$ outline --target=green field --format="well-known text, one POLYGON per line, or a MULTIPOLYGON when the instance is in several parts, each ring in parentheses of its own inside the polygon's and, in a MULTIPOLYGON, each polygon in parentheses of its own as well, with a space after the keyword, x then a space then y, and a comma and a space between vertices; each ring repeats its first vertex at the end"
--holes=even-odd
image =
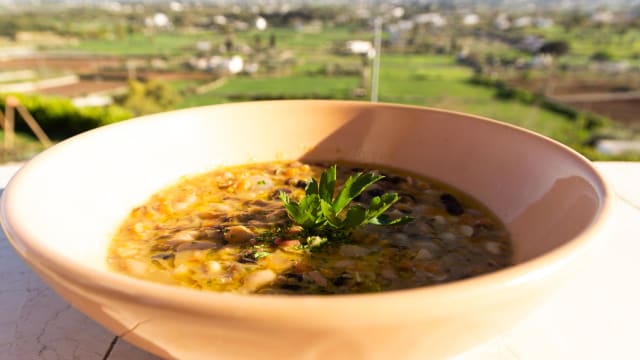
POLYGON ((355 77, 341 77, 333 78, 294 76, 284 76, 286 77, 236 78, 230 79, 227 83, 214 91, 203 94, 194 94, 185 97, 179 106, 180 108, 229 102, 235 97, 245 100, 249 97, 254 96, 258 97, 263 96, 303 97, 308 94, 318 98, 335 98, 348 99, 350 91, 357 86, 359 79, 355 77))
MULTIPOLYGON (((160 32, 144 34, 140 33, 128 35, 119 38, 107 39, 85 40, 79 43, 73 50, 96 54, 123 55, 163 55, 167 56, 180 54, 184 49, 194 49, 196 42, 206 40, 214 44, 222 43, 226 37, 223 33, 214 31, 197 31, 193 32, 160 32)), ((256 37, 260 37, 262 43, 267 44, 271 35, 275 36, 276 46, 285 49, 295 49, 304 57, 311 57, 315 55, 325 53, 334 43, 356 38, 363 39, 370 39, 373 34, 366 32, 353 32, 345 28, 328 28, 319 33, 305 33, 282 28, 276 28, 263 31, 250 31, 234 34, 233 39, 240 42, 251 44, 255 43, 256 37)))
POLYGON ((409 59, 405 56, 391 55, 383 57, 380 84, 380 99, 384 101, 434 107, 464 112, 488 117, 530 129, 556 139, 566 141, 574 130, 575 124, 565 117, 538 107, 525 105, 516 101, 502 101, 495 98, 493 89, 481 87, 467 83, 472 74, 470 69, 453 64, 452 60, 445 61, 446 57, 431 57, 415 56, 409 59))
MULTIPOLYGON (((269 76, 239 76, 230 78, 213 90, 203 93, 190 92, 200 83, 192 81, 179 81, 172 83, 172 87, 183 94, 179 108, 257 99, 288 98, 322 98, 367 100, 369 95, 355 98, 356 89, 362 87, 363 81, 359 76, 328 76, 323 74, 327 66, 359 67, 363 60, 356 56, 345 56, 334 54, 331 50, 337 45, 351 39, 372 40, 371 32, 354 32, 346 28, 326 28, 320 33, 307 33, 286 29, 274 28, 263 32, 251 31, 235 34, 234 39, 235 43, 253 44, 258 41, 262 44, 267 44, 271 35, 275 36, 277 49, 292 52, 295 56, 295 65, 285 73, 269 76)), ((471 84, 467 81, 473 76, 471 69, 456 64, 451 55, 395 54, 387 51, 382 54, 379 93, 379 101, 442 108, 482 115, 530 129, 567 143, 576 141, 575 123, 566 117, 538 107, 524 104, 517 101, 496 100, 494 89, 471 84)), ((184 55, 186 49, 193 49, 197 41, 208 40, 215 44, 224 42, 224 34, 203 31, 195 33, 159 33, 152 35, 132 35, 120 40, 84 41, 76 49, 94 53, 122 55, 184 55)), ((583 56, 593 50, 593 46, 575 39, 572 44, 572 56, 583 56)), ((495 50, 507 54, 514 51, 497 42, 470 43, 470 45, 495 50)), ((559 30, 551 29, 547 35, 554 37, 564 36, 559 30)), ((567 36, 581 38, 575 34, 567 36)))
POLYGON ((543 36, 547 39, 552 40, 562 40, 567 41, 570 47, 568 56, 578 59, 587 59, 593 54, 598 51, 603 51, 608 53, 616 60, 637 58, 640 54, 640 29, 629 27, 622 31, 606 27, 575 27, 569 30, 559 26, 555 26, 547 29, 532 29, 529 32, 543 36))
MULTIPOLYGON (((451 57, 428 55, 383 55, 381 63, 379 101, 442 108, 485 116, 530 129, 562 141, 570 139, 575 127, 573 122, 562 116, 538 107, 525 105, 516 101, 500 101, 495 98, 493 89, 472 85, 468 81, 472 74, 470 69, 455 64, 451 57)), ((351 96, 353 90, 361 84, 358 77, 347 76, 337 77, 292 75, 292 76, 254 78, 248 77, 240 77, 229 79, 224 85, 209 93, 185 96, 179 107, 188 107, 229 102, 240 95, 251 96, 292 96, 307 97, 312 94, 320 98, 357 99, 351 96)))
POLYGON ((188 33, 169 33, 146 34, 141 33, 129 35, 119 39, 117 38, 110 40, 89 40, 83 41, 77 46, 72 49, 74 50, 94 54, 119 55, 124 56, 147 55, 159 55, 166 56, 177 55, 187 48, 192 49, 197 41, 211 39, 212 35, 204 32, 200 32, 192 34, 188 33))

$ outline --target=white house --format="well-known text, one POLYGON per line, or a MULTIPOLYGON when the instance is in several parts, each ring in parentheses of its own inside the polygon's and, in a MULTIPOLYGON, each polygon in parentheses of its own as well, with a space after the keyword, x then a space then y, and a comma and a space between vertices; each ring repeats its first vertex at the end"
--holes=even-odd
POLYGON ((243 58, 237 55, 230 57, 226 63, 226 67, 228 72, 232 74, 237 74, 243 71, 244 67, 244 62, 243 58))
POLYGON ((506 30, 510 28, 511 27, 511 23, 507 15, 503 13, 499 14, 498 14, 494 21, 494 26, 499 30, 506 30))
POLYGON ((149 27, 160 28, 168 28, 172 27, 172 24, 169 18, 166 14, 158 12, 153 15, 153 16, 145 18, 145 26, 149 27))
POLYGON ((227 18, 223 15, 216 15, 213 17, 213 21, 216 25, 220 25, 222 26, 227 24, 227 18))
POLYGON ((216 70, 225 72, 231 74, 237 74, 243 71, 245 66, 244 61, 242 57, 238 55, 235 55, 229 58, 218 56, 212 56, 205 60, 205 64, 202 63, 202 58, 198 59, 193 63, 198 69, 203 70, 216 70))
POLYGON ((373 58, 375 55, 375 49, 370 41, 356 40, 346 41, 346 47, 348 52, 352 54, 361 55, 365 55, 370 58, 373 58))
POLYGON ((463 16, 462 20, 462 24, 466 26, 474 26, 478 24, 480 20, 480 18, 477 14, 471 13, 472 14, 467 14, 463 16))
POLYGON ((87 95, 89 96, 73 98, 71 103, 76 107, 101 107, 111 105, 113 101, 112 97, 107 95, 87 95))
POLYGON ((171 1, 169 5, 170 9, 174 12, 182 12, 184 9, 184 5, 181 3, 177 1, 171 1))
POLYGON ((257 17, 255 20, 255 26, 257 30, 262 31, 266 29, 267 27, 267 22, 265 18, 261 17, 257 17))
POLYGON ((405 12, 404 8, 399 6, 394 8, 391 11, 392 16, 396 18, 401 18, 404 16, 405 12))
POLYGON ((441 27, 447 25, 447 19, 440 14, 431 12, 432 13, 424 13, 416 15, 413 18, 414 22, 420 24, 429 24, 435 27, 441 27))

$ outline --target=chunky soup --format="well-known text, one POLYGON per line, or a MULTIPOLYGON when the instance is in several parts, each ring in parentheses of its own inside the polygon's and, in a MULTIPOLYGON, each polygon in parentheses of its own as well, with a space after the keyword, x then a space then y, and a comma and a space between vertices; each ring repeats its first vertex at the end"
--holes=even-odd
POLYGON ((292 221, 283 204, 281 192, 293 199, 302 199, 310 179, 319 177, 327 165, 292 161, 251 164, 223 168, 204 174, 183 179, 177 184, 155 194, 144 204, 133 209, 114 237, 107 261, 112 269, 137 277, 160 282, 216 291, 265 294, 338 294, 375 292, 411 288, 443 283, 491 272, 511 265, 512 246, 508 232, 498 219, 480 204, 464 194, 423 177, 388 169, 370 169, 366 166, 347 164, 338 166, 336 183, 338 190, 347 177, 367 170, 386 176, 367 188, 352 202, 366 206, 373 198, 389 192, 397 193, 400 198, 387 212, 391 219, 410 215, 414 220, 403 225, 387 226, 365 225, 355 229, 346 236, 329 239, 313 236, 292 221))

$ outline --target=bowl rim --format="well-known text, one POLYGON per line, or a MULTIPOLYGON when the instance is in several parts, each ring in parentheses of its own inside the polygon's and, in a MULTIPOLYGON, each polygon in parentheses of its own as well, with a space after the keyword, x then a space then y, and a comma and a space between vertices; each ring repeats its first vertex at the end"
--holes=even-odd
MULTIPOLYGON (((277 312, 279 320, 284 313, 278 310, 293 307, 299 309, 290 316, 290 320, 299 317, 299 321, 304 322, 304 317, 299 316, 300 311, 314 311, 341 308, 356 312, 392 304, 413 304, 427 300, 443 303, 475 298, 502 290, 540 281, 568 265, 587 251, 612 220, 614 193, 610 185, 588 159, 567 146, 547 137, 529 130, 488 118, 461 112, 427 107, 390 103, 372 103, 357 101, 327 100, 268 100, 203 106, 148 115, 94 129, 65 140, 35 157, 24 165, 11 179, 4 190, 0 204, 0 221, 9 241, 16 251, 35 269, 66 280, 69 284, 80 284, 98 293, 114 297, 122 301, 152 304, 156 307, 184 311, 197 314, 223 314, 231 312, 243 317, 274 319, 277 312), (80 138, 88 137, 107 128, 124 126, 131 121, 151 121, 155 118, 215 107, 255 106, 259 104, 266 106, 273 102, 284 103, 313 103, 327 105, 336 104, 374 108, 380 107, 403 108, 461 116, 487 122, 494 126, 504 127, 527 134, 570 154, 572 159, 591 173, 592 184, 599 196, 600 203, 595 218, 578 234, 566 243, 534 258, 494 272, 442 284, 376 293, 329 295, 251 295, 206 291, 148 281, 109 271, 86 266, 81 262, 69 262, 29 245, 29 241, 8 217, 7 197, 18 184, 22 175, 55 152, 56 148, 80 138), (238 306, 243 309, 242 314, 237 314, 238 306)), ((384 314, 378 314, 371 321, 383 320, 384 314)))

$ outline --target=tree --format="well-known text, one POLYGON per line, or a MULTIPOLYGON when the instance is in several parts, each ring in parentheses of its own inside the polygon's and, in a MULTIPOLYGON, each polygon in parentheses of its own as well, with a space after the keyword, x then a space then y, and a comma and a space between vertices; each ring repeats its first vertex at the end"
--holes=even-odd
POLYGON ((561 40, 554 41, 550 41, 546 42, 542 45, 538 51, 538 53, 543 54, 549 54, 559 56, 566 54, 570 48, 569 44, 565 41, 561 40))
POLYGON ((269 47, 273 49, 274 48, 276 47, 276 36, 275 34, 271 34, 269 38, 269 47))
POLYGON ((123 96, 116 99, 116 102, 137 116, 173 109, 180 99, 179 95, 169 86, 163 82, 152 80, 146 83, 143 83, 132 79, 129 83, 129 91, 123 96))
POLYGON ((234 44, 233 39, 231 36, 227 36, 224 43, 225 51, 228 53, 234 51, 234 44))
POLYGON ((14 39, 19 29, 18 22, 13 19, 5 18, 7 19, 0 19, 0 36, 5 36, 14 39))
POLYGON ((260 34, 255 34, 254 37, 254 46, 255 50, 260 50, 262 47, 262 38, 260 34))
POLYGON ((599 51, 594 52, 590 57, 591 60, 604 62, 605 61, 610 61, 614 58, 613 57, 609 52, 603 50, 599 50, 599 51))

